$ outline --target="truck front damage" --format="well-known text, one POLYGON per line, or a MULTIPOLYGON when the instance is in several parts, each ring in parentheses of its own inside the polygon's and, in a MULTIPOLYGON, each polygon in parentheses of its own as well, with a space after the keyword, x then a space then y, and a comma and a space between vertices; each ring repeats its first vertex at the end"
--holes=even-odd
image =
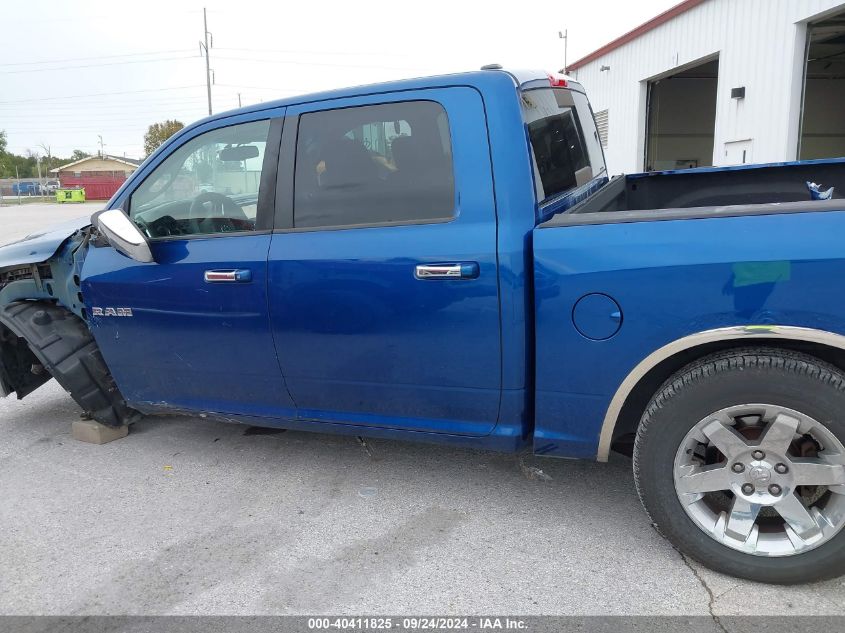
MULTIPOLYGON (((25 302, 38 303, 63 309, 84 320, 87 315, 79 284, 80 274, 90 236, 90 227, 72 229, 69 236, 65 233, 63 239, 59 230, 31 236, 21 241, 0 248, 0 262, 7 265, 0 268, 0 397, 16 393, 20 400, 46 382, 52 377, 33 349, 33 345, 49 345, 50 341, 27 340, 26 326, 20 322, 20 305, 25 302), (33 262, 27 260, 46 256, 46 260, 33 262)), ((42 315, 35 315, 30 326, 37 327, 46 318, 42 315)))

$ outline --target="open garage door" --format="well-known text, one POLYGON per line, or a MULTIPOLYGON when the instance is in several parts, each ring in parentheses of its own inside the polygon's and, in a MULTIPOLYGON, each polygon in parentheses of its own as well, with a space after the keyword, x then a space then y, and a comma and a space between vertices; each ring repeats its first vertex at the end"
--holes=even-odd
POLYGON ((645 167, 647 171, 655 170, 678 169, 712 165, 713 154, 719 62, 713 59, 650 82, 648 86, 647 135, 645 154, 645 167))
POLYGON ((805 76, 804 95, 799 152, 801 160, 845 156, 845 12, 810 25, 808 29, 808 53, 805 76))

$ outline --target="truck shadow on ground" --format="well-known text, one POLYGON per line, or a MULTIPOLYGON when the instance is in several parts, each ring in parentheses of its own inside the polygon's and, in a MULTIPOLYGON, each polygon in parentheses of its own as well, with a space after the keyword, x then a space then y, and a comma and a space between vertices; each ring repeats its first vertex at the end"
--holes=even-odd
POLYGON ((173 439, 187 442, 186 448, 198 449, 207 442, 240 448, 250 447, 256 451, 256 456, 266 456, 280 450, 298 452, 300 457, 352 460, 357 470, 362 472, 408 467, 418 474, 426 468, 440 473, 447 464, 448 470, 457 469, 466 474, 478 468, 487 479, 495 474, 537 484, 563 483, 573 476, 594 476, 600 472, 602 481, 618 481, 614 489, 635 495, 631 472, 631 459, 625 455, 613 453, 609 464, 600 464, 590 460, 561 459, 534 456, 529 445, 516 454, 415 442, 251 426, 187 416, 146 416, 132 427, 131 435, 140 437, 148 435, 158 438, 173 430, 173 439))
MULTIPOLYGON (((676 559, 676 553, 654 533, 640 508, 631 480, 629 459, 618 456, 610 464, 570 461, 404 442, 293 431, 277 433, 256 431, 245 426, 181 416, 145 418, 137 424, 125 443, 171 468, 162 475, 172 483, 180 482, 179 498, 194 497, 180 512, 198 511, 193 528, 159 550, 155 556, 122 568, 118 587, 140 582, 145 586, 144 594, 129 594, 116 588, 101 605, 124 601, 131 610, 176 607, 185 596, 173 592, 172 572, 184 583, 206 593, 227 582, 231 569, 225 561, 237 560, 253 574, 250 586, 260 587, 254 608, 263 613, 321 612, 372 607, 402 583, 419 584, 420 564, 459 565, 457 576, 479 585, 489 563, 515 567, 524 579, 537 559, 550 566, 549 551, 571 548, 571 554, 557 555, 554 568, 609 566, 614 555, 594 540, 616 542, 640 533, 644 550, 663 548, 663 558, 676 559), (626 516, 627 527, 620 526, 620 516, 626 516), (238 526, 233 531, 222 517, 238 526)), ((541 605, 548 577, 534 588, 541 605)), ((172 500, 159 497, 157 503, 168 506, 172 500)))

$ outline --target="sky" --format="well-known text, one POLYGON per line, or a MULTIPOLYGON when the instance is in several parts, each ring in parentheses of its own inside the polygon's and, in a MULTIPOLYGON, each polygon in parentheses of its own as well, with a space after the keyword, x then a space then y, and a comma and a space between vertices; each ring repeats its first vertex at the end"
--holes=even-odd
POLYGON ((487 63, 500 63, 506 67, 557 70, 564 65, 564 42, 557 33, 568 30, 568 61, 574 61, 676 4, 679 0, 627 0, 567 1, 529 0, 524 2, 417 0, 372 1, 304 0, 263 2, 255 0, 151 0, 123 3, 83 0, 0 2, 0 128, 7 131, 9 150, 23 155, 28 149, 41 155, 69 156, 75 148, 96 154, 102 141, 106 154, 143 158, 143 134, 151 123, 174 118, 188 124, 207 115, 205 62, 198 43, 203 37, 203 8, 207 7, 208 29, 212 34, 210 58, 214 74, 212 105, 214 113, 238 107, 238 98, 245 105, 326 89, 412 77, 477 69, 487 63))

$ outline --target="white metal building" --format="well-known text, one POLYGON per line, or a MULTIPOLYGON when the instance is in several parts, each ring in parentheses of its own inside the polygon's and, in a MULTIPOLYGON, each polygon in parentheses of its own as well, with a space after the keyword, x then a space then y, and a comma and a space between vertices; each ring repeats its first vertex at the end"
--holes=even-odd
POLYGON ((817 158, 845 156, 845 0, 687 0, 572 64, 566 69, 587 89, 603 139, 610 173, 817 158))

